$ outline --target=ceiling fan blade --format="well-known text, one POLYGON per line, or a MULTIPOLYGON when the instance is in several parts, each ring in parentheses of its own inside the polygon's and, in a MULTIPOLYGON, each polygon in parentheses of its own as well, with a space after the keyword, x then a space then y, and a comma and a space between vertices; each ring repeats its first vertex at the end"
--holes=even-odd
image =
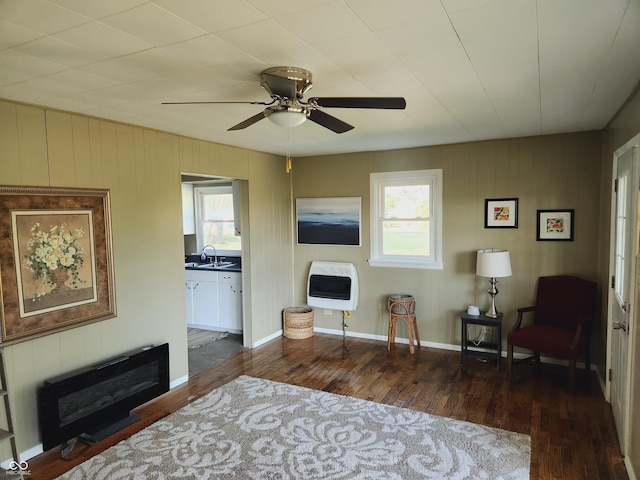
POLYGON ((166 105, 182 105, 205 104, 241 104, 264 105, 271 105, 276 101, 274 100, 268 103, 267 102, 251 101, 195 101, 173 102, 161 102, 161 104, 166 105))
POLYGON ((359 108, 382 109, 404 109, 406 106, 406 100, 402 97, 315 97, 309 99, 309 103, 322 107, 341 108, 359 108))
POLYGON ((261 112, 231 127, 226 131, 232 131, 244 129, 265 118, 266 118, 264 112, 261 112))
POLYGON ((337 118, 317 109, 312 109, 308 119, 314 122, 337 133, 343 133, 353 129, 353 126, 342 121, 337 118))

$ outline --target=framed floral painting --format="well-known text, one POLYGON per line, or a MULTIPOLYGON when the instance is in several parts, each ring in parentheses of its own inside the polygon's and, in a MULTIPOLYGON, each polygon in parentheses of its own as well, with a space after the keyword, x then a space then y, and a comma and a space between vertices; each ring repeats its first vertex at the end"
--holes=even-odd
POLYGON ((574 209, 567 209, 565 210, 537 210, 537 241, 574 241, 574 209))
POLYGON ((1 344, 14 343, 116 316, 115 301, 109 191, 96 189, 0 186, 0 246, 1 344))

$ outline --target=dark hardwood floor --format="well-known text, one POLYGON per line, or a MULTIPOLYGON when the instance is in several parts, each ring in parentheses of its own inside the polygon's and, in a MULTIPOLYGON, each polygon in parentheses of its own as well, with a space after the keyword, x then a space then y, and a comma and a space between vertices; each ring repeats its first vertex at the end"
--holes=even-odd
POLYGON ((276 339, 260 347, 239 352, 229 359, 190 378, 188 382, 136 410, 143 420, 98 444, 90 445, 78 444, 66 460, 61 459, 59 447, 29 460, 30 478, 36 480, 52 479, 92 456, 217 387, 243 374, 422 411, 527 434, 532 437, 531 479, 628 479, 617 440, 610 406, 605 402, 596 378, 577 377, 575 392, 569 392, 566 369, 544 366, 537 369, 527 365, 516 366, 514 379, 507 378, 505 363, 498 372, 493 362, 485 363, 470 357, 461 368, 459 353, 422 347, 410 356, 407 345, 398 344, 389 353, 384 342, 321 334, 302 340, 276 339))

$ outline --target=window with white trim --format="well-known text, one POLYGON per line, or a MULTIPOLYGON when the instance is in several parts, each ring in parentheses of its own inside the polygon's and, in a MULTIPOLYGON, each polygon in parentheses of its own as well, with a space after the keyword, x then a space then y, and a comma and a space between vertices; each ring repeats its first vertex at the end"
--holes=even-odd
POLYGON ((442 169, 431 169, 427 170, 375 173, 370 174, 371 220, 371 252, 369 263, 373 266, 433 269, 442 269, 442 169))
POLYGON ((211 187, 198 187, 194 188, 196 211, 196 238, 199 251, 206 245, 213 245, 218 254, 238 254, 241 250, 241 237, 235 235, 235 228, 232 186, 213 186, 211 187))

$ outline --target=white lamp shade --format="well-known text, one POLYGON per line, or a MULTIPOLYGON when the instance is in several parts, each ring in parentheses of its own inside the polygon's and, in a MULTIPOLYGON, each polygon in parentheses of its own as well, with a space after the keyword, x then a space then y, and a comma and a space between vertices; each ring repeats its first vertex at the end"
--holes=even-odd
POLYGON ((486 249, 477 251, 477 258, 476 275, 478 276, 491 278, 508 277, 512 275, 509 250, 486 249))
POLYGON ((276 111, 270 114, 267 118, 275 124, 282 127, 293 127, 297 126, 301 124, 305 121, 307 117, 304 111, 286 110, 279 110, 281 111, 276 111))

